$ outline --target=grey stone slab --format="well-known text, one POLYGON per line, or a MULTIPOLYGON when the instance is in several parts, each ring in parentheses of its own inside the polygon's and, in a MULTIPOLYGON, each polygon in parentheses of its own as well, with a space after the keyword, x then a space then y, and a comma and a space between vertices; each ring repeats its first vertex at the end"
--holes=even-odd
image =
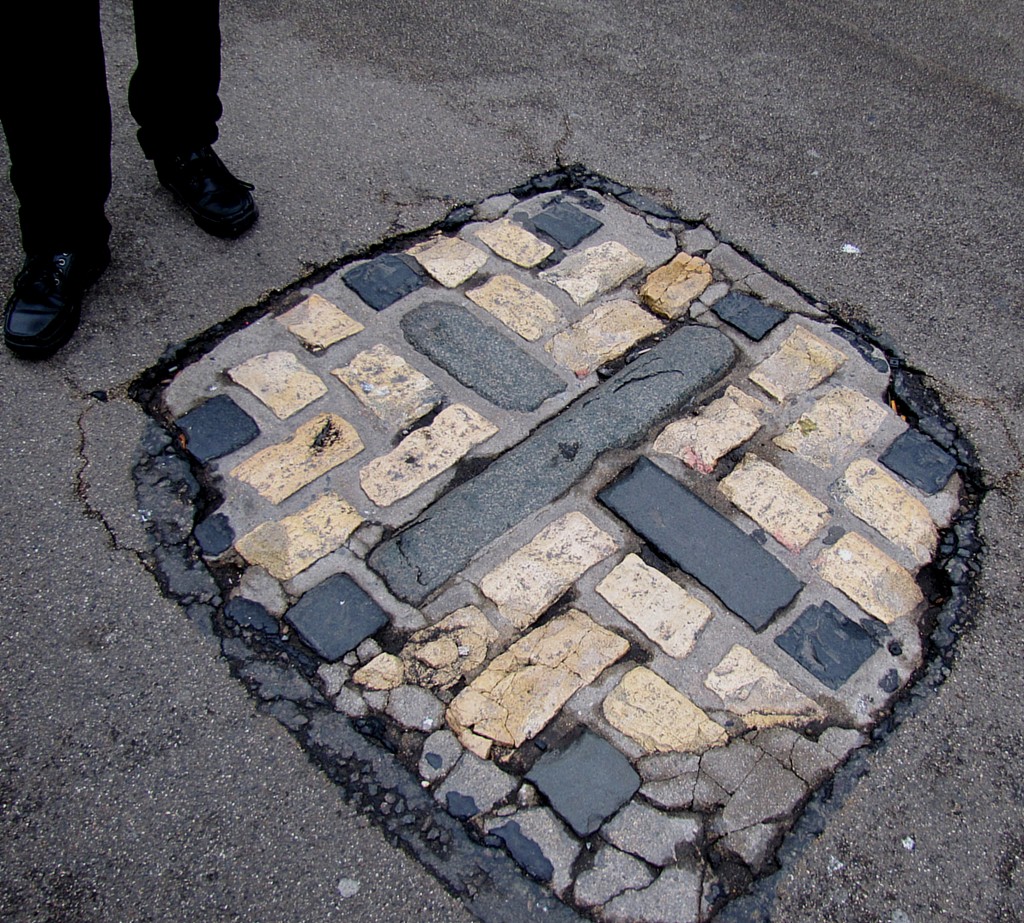
POLYGON ((401 321, 403 333, 410 344, 461 383, 497 406, 509 410, 524 412, 535 410, 547 399, 566 390, 565 382, 518 347, 512 340, 459 305, 439 301, 426 304, 408 313, 401 321))
POLYGON ((231 453, 251 442, 260 432, 256 422, 227 395, 217 395, 186 413, 175 422, 186 436, 186 448, 200 463, 205 463, 231 453))
POLYGON ((404 258, 400 255, 388 254, 356 266, 344 273, 342 277, 346 285, 374 310, 380 311, 389 307, 401 298, 415 291, 427 283, 426 277, 410 258, 404 258))
POLYGON ((806 785, 794 774, 772 757, 765 755, 725 806, 720 819, 721 832, 726 834, 768 821, 788 818, 808 793, 806 785))
POLYGON ((536 763, 526 776, 548 799, 554 811, 568 823, 579 836, 586 836, 594 832, 633 796, 640 786, 640 779, 623 754, 602 738, 586 731, 566 748, 549 751, 536 763))
POLYGON ((361 642, 387 624, 388 616, 380 606, 346 574, 333 575, 309 591, 286 613, 285 618, 296 630, 304 642, 327 661, 337 660, 356 648, 361 642))
POLYGON ((602 227, 602 223, 582 210, 562 201, 554 201, 534 216, 531 222, 534 228, 552 239, 565 249, 571 249, 602 227))
POLYGON ((893 441, 879 459, 886 467, 926 493, 935 494, 947 484, 956 467, 955 459, 924 434, 914 429, 908 429, 893 441))
POLYGON ((393 593, 407 601, 418 605, 468 564, 479 550, 531 514, 553 502, 586 474, 598 456, 609 449, 630 447, 641 441, 652 427, 687 405, 728 371, 736 351, 722 332, 702 326, 685 326, 607 380, 477 475, 430 506, 417 520, 378 547, 369 557, 370 566, 382 576, 393 593))
POLYGON ((403 727, 424 732, 432 732, 443 726, 444 709, 440 701, 427 690, 415 685, 403 685, 390 692, 385 713, 403 727))
POLYGON ((628 474, 600 493, 599 499, 663 554, 717 595, 724 604, 757 631, 763 630, 778 612, 791 603, 803 585, 783 564, 753 539, 646 458, 641 458, 628 474))
POLYGON ((419 763, 419 772, 422 778, 429 782, 434 782, 446 776, 454 767, 464 752, 458 740, 452 732, 446 729, 431 734, 424 743, 419 763))
POLYGON ((585 907, 601 906, 625 891, 645 888, 654 880, 654 873, 640 860, 609 845, 605 845, 599 849, 590 868, 582 872, 577 878, 573 894, 575 901, 585 907))
POLYGON ((733 740, 728 746, 712 749, 701 756, 700 770, 731 795, 739 788, 763 755, 760 750, 743 740, 733 740))
MULTIPOLYGON (((550 886, 555 893, 561 896, 573 886, 573 866, 582 849, 581 844, 551 810, 545 807, 534 807, 518 811, 511 820, 518 825, 521 835, 537 846, 552 868, 550 886)), ((496 821, 489 826, 493 833, 501 821, 496 821)))
POLYGON ((759 341, 786 318, 786 313, 763 303, 759 299, 737 292, 732 292, 715 303, 711 309, 720 319, 739 330, 754 341, 759 341))
POLYGON ((820 605, 810 606, 783 632, 775 639, 775 643, 822 683, 837 691, 878 648, 878 644, 868 631, 847 617, 826 600, 820 605))
POLYGON ((697 841, 702 829, 702 823, 693 815, 670 815, 642 803, 634 802, 624 808, 601 829, 601 836, 617 848, 637 856, 653 865, 661 867, 673 864, 682 856, 676 854, 681 848, 691 846, 697 841))
POLYGON ((448 806, 454 799, 448 798, 452 794, 472 800, 476 808, 468 815, 455 816, 468 816, 489 811, 497 804, 507 799, 516 788, 517 780, 500 769, 493 763, 466 752, 435 793, 435 799, 448 806))
POLYGON ((224 611, 225 616, 239 626, 251 628, 267 634, 275 635, 279 633, 279 625, 277 619, 267 611, 265 607, 259 603, 242 597, 233 597, 226 605, 224 611))
POLYGON ((615 898, 603 908, 599 918, 605 923, 696 923, 699 919, 702 883, 702 876, 694 869, 680 867, 665 869, 654 883, 645 889, 627 891, 615 898))

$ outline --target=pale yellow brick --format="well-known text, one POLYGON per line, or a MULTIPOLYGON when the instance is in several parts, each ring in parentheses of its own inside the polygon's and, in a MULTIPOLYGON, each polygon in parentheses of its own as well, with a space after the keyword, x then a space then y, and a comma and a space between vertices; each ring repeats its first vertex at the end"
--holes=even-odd
MULTIPOLYGON (((529 633, 496 658, 452 702, 447 713, 448 723, 465 745, 479 745, 479 737, 505 747, 517 747, 540 732, 557 714, 568 699, 582 687, 591 683, 608 667, 628 652, 629 642, 597 624, 589 616, 577 610, 571 610, 529 633)), ((473 752, 489 751, 488 745, 473 752)))
POLYGON ((861 393, 847 388, 836 388, 819 399, 808 413, 804 414, 782 434, 773 440, 776 445, 803 458, 822 469, 830 468, 852 449, 862 446, 875 434, 890 412, 884 406, 861 393))
POLYGON ((352 675, 353 682, 369 690, 386 691, 397 688, 403 684, 405 671, 403 661, 398 657, 388 653, 381 653, 363 666, 352 675))
POLYGON ((261 566, 279 580, 289 580, 326 555, 340 548, 363 520, 359 513, 343 499, 333 494, 325 494, 300 512, 277 521, 265 522, 235 542, 236 549, 249 564, 261 566))
POLYGON ((923 601, 923 595, 909 572, 857 533, 848 532, 835 545, 825 549, 814 562, 815 567, 824 579, 841 591, 869 614, 888 624, 913 613, 923 601))
POLYGON ((349 316, 331 302, 315 293, 288 311, 278 317, 277 321, 283 325, 311 349, 320 350, 362 331, 364 326, 349 316))
POLYGON ((696 416, 677 421, 669 425, 658 437, 653 446, 653 451, 679 458, 690 467, 704 474, 710 474, 723 456, 748 440, 760 429, 761 424, 756 415, 738 404, 728 395, 711 402, 696 416))
POLYGON ((329 412, 318 416, 297 428, 291 438, 282 443, 265 448, 234 468, 231 475, 248 484, 273 503, 278 503, 327 472, 361 452, 364 446, 354 427, 341 417, 329 412))
POLYGON ((381 419, 400 429, 408 426, 431 411, 442 399, 443 395, 430 379, 384 345, 380 344, 355 356, 347 366, 332 370, 333 374, 347 386, 360 401, 381 419))
POLYGON ((610 724, 649 752, 685 752, 698 754, 727 743, 728 737, 723 727, 711 719, 706 713, 654 672, 644 667, 637 667, 628 672, 603 702, 603 712, 610 724))
POLYGON ((304 366, 292 353, 285 351, 276 351, 256 356, 227 371, 232 380, 252 393, 266 405, 280 419, 286 419, 327 393, 327 387, 319 377, 304 366))
POLYGON ((583 377, 603 364, 622 355, 637 342, 660 331, 664 325, 637 304, 624 300, 614 300, 601 305, 585 318, 570 328, 558 334, 545 347, 557 363, 583 377))
POLYGON ((454 288, 468 280, 487 262, 488 256, 484 251, 461 239, 449 237, 439 237, 414 246, 408 251, 431 276, 445 287, 454 288))
POLYGON ((664 574, 648 566, 636 554, 628 554, 597 587, 597 592, 625 618, 636 626, 671 657, 684 658, 692 651, 699 633, 712 615, 710 608, 664 574))
POLYGON ((478 413, 465 405, 456 404, 443 410, 429 425, 415 430, 402 440, 396 448, 386 455, 373 460, 360 471, 360 483, 367 496, 378 506, 385 507, 408 495, 454 465, 473 448, 498 432, 498 428, 478 413))
POLYGON ((580 306, 587 304, 596 297, 618 287, 632 276, 645 268, 645 261, 618 241, 609 241, 567 256, 558 266, 540 273, 540 278, 562 289, 580 306))
POLYGON ((503 616, 519 629, 528 627, 587 570, 617 550, 614 539, 595 525, 584 514, 574 511, 549 524, 536 535, 534 539, 489 573, 480 582, 480 588, 495 604, 503 616))
POLYGON ((504 218, 475 228, 475 235, 488 246, 497 255, 521 267, 532 268, 544 260, 554 252, 554 248, 544 242, 523 228, 504 218))
POLYGON ((701 258, 681 251, 667 264, 655 270, 642 285, 639 292, 641 300, 658 314, 670 319, 675 319, 685 314, 691 302, 702 294, 712 281, 711 267, 701 258))
POLYGON ((850 511, 896 545, 905 550, 919 566, 930 562, 935 553, 938 540, 937 528, 924 504, 873 461, 861 459, 850 464, 838 486, 839 494, 850 511))
POLYGON ((414 633, 400 653, 407 675, 417 684, 440 689, 448 689, 475 673, 486 661, 489 645, 498 641, 498 633, 483 613, 476 606, 466 606, 452 613, 433 625, 414 633))
POLYGON ((845 354, 808 331, 805 327, 798 325, 775 353, 758 365, 749 375, 750 380, 780 402, 811 389, 832 375, 846 360, 845 354))
POLYGON ((825 714, 815 701, 801 692, 746 648, 735 644, 729 652, 709 674, 703 685, 721 699, 726 709, 741 718, 747 727, 764 728, 780 725, 797 726, 822 719, 825 714))
POLYGON ((483 285, 468 292, 467 297, 481 308, 487 311, 524 339, 533 341, 561 327, 562 319, 559 308, 538 292, 508 275, 496 275, 483 285))
POLYGON ((726 497, 790 551, 799 551, 822 530, 831 518, 827 506, 774 466, 749 452, 731 474, 720 482, 719 488, 726 497))
POLYGON ((726 389, 724 396, 732 400, 738 405, 755 416, 759 417, 765 414, 767 409, 765 403, 730 384, 726 389))

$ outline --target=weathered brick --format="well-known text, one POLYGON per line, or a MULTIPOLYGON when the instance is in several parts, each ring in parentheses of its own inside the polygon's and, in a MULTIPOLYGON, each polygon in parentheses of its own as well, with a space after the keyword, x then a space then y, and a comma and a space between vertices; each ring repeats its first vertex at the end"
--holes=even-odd
POLYGON ((288 440, 261 450, 232 469, 231 475, 248 484, 273 503, 278 503, 327 472, 361 452, 364 446, 355 429, 344 419, 334 414, 324 413, 298 427, 288 440))
POLYGON ((356 355, 346 367, 332 370, 332 374, 344 383, 361 402, 381 419, 399 428, 404 428, 431 411, 443 399, 443 394, 430 379, 384 345, 380 344, 356 355))
POLYGON ((830 468, 851 450, 866 444, 884 422, 889 412, 884 406, 861 393, 847 388, 835 388, 819 399, 809 412, 805 413, 782 434, 773 440, 776 445, 803 458, 822 469, 830 468))
POLYGON ((488 256, 484 251, 461 239, 449 237, 439 237, 413 246, 408 252, 433 278, 447 288, 455 288, 471 278, 488 260, 488 256))
POLYGON ((693 300, 701 295, 712 282, 711 267, 700 257, 681 252, 668 263, 651 273, 640 288, 639 295, 642 301, 658 314, 669 319, 676 319, 684 314, 693 300))
POLYGON ((597 587, 597 592, 623 616, 672 657, 683 658, 693 650, 697 636, 711 616, 710 608, 664 574, 648 566, 636 554, 629 554, 597 587))
POLYGON ((488 246, 497 255, 523 268, 531 268, 540 263, 554 252, 554 248, 542 241, 525 229, 505 219, 500 220, 474 228, 475 235, 488 246))
POLYGON ((261 566, 279 580, 289 580, 324 556, 334 551, 344 543, 363 520, 362 516, 346 501, 334 494, 324 494, 299 513, 274 521, 265 522, 235 542, 236 549, 249 564, 261 566))
POLYGON ((352 677, 353 682, 370 690, 386 691, 394 689, 402 685, 404 681, 404 663, 396 656, 388 653, 381 653, 367 663, 354 673, 352 677))
POLYGON ((585 305, 598 296, 618 287, 632 276, 645 268, 645 261, 617 241, 609 241, 567 256, 557 267, 540 272, 540 278, 564 290, 579 305, 585 305))
POLYGON ((285 351, 275 351, 256 356, 226 371, 232 380, 252 393, 267 406, 280 419, 286 419, 327 393, 327 387, 319 377, 304 366, 292 353, 285 351))
POLYGON ((386 507, 407 496, 453 466, 475 446, 485 441, 498 432, 498 428, 478 413, 465 405, 457 404, 446 408, 427 426, 415 430, 402 440, 396 448, 386 455, 375 459, 360 470, 360 484, 367 496, 378 506, 386 507))
POLYGON ((619 357, 637 342, 660 331, 664 325, 633 301, 615 300, 602 304, 589 315, 570 328, 554 336, 546 348, 557 363, 571 370, 579 377, 584 377, 603 364, 619 357))
POLYGON ((648 752, 681 752, 702 753, 711 748, 724 745, 729 740, 725 730, 689 699, 652 671, 644 667, 636 667, 627 673, 603 702, 603 713, 611 725, 636 742, 648 752))
POLYGON ((572 610, 526 635, 493 660, 483 672, 451 702, 447 715, 448 723, 461 740, 465 731, 502 746, 517 747, 540 732, 576 691, 594 681, 601 672, 627 652, 629 642, 598 625, 582 612, 572 610))
POLYGON ((310 349, 321 350, 364 330, 364 325, 353 319, 331 302, 315 293, 278 317, 277 322, 283 325, 310 349))
POLYGON ((498 640, 498 633, 483 613, 474 606, 466 606, 448 615, 433 625, 414 633, 400 653, 408 675, 418 684, 437 689, 447 689, 473 674, 485 663, 489 645, 498 640))
POLYGON ((895 479, 883 471, 877 463, 863 458, 851 463, 837 486, 838 494, 850 511, 896 545, 905 550, 919 566, 930 562, 935 553, 938 539, 937 529, 926 507, 895 479))
POLYGON ((710 474, 723 456, 748 440, 760 429, 761 424, 756 414, 738 404, 733 397, 727 395, 713 401, 700 410, 700 414, 670 424, 658 437, 652 447, 653 452, 677 457, 690 467, 704 474, 710 474))
POLYGON ((811 389, 832 375, 846 360, 845 354, 813 334, 805 327, 798 324, 776 352, 759 364, 749 375, 750 380, 780 402, 811 389))
POLYGON ((785 547, 792 551, 800 551, 815 537, 831 518, 828 507, 777 468, 751 453, 747 453, 741 462, 719 485, 721 492, 735 505, 761 526, 785 547))
POLYGON ((528 627, 585 572, 616 550, 615 540, 596 526, 583 513, 571 512, 543 528, 533 539, 485 576, 479 584, 483 593, 493 601, 503 616, 519 629, 528 627))
POLYGON ((559 310, 551 301, 530 287, 507 275, 496 275, 481 286, 466 292, 467 297, 480 307, 487 311, 524 339, 533 341, 560 328, 563 322, 559 310))
POLYGON ((813 564, 822 577, 846 595, 872 616, 888 624, 913 613, 924 600, 923 594, 909 572, 857 533, 848 532, 833 546, 824 549, 813 564))

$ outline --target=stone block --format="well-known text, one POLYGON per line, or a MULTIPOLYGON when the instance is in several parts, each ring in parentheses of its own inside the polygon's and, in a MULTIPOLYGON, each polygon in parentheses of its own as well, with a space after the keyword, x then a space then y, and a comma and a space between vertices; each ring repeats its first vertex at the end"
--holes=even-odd
POLYGON ((678 458, 690 467, 704 474, 710 474, 724 455, 746 442, 760 429, 761 424, 756 414, 740 404, 727 394, 711 402, 696 415, 670 424, 658 437, 653 444, 652 451, 678 458))
POLYGON ((721 832, 727 834, 750 827, 755 824, 788 819, 808 794, 807 786, 794 774, 769 755, 765 755, 755 766, 726 805, 720 819, 721 832))
POLYGON ((319 295, 313 294, 277 318, 277 322, 283 325, 309 349, 319 351, 358 333, 364 329, 364 325, 350 317, 333 303, 319 295))
POLYGON ((491 828, 490 832, 502 838, 514 859, 533 877, 550 882, 552 890, 559 896, 564 895, 573 883, 572 868, 581 850, 581 845, 547 808, 536 807, 518 812, 505 824, 491 828), (540 872, 546 868, 545 863, 551 868, 550 876, 546 878, 540 872), (544 861, 538 862, 538 851, 544 861), (518 837, 514 831, 518 827, 518 837))
POLYGON ((776 352, 760 363, 749 375, 750 379, 778 401, 783 402, 816 386, 831 376, 846 360, 845 354, 813 334, 805 326, 797 325, 776 352))
POLYGON ((277 504, 316 479, 361 452, 364 446, 355 429, 346 420, 332 413, 324 413, 299 426, 288 440, 261 450, 232 469, 231 475, 249 485, 271 502, 277 504))
POLYGON ((575 247, 585 239, 603 226, 597 219, 578 208, 565 202, 556 200, 550 203, 532 219, 532 224, 535 229, 540 231, 556 242, 559 246, 567 250, 575 247))
POLYGON ((388 623, 388 616, 374 600, 347 575, 340 574, 330 577, 306 593, 288 610, 285 617, 306 644, 324 659, 330 661, 338 660, 388 623))
POLYGON ((434 625, 414 633, 400 653, 407 673, 415 683, 437 689, 449 689, 465 679, 472 677, 486 662, 489 645, 498 640, 498 633, 480 610, 474 606, 466 606, 443 618, 434 625))
POLYGON ((642 890, 631 890, 623 892, 598 911, 598 919, 603 923, 697 923, 701 919, 700 912, 702 889, 702 876, 697 870, 682 866, 664 869, 653 884, 642 890))
POLYGON ((886 419, 889 412, 886 407, 861 393, 847 388, 837 388, 829 391, 816 402, 810 411, 804 414, 782 434, 773 440, 776 445, 805 459, 820 468, 827 470, 851 450, 866 444, 886 419))
POLYGON ((255 421, 232 400, 227 395, 217 395, 189 411, 176 421, 176 426, 185 434, 186 447, 191 455, 203 464, 231 453, 245 446, 259 435, 260 430, 255 421))
POLYGON ((430 733, 442 728, 444 724, 444 705, 428 691, 418 686, 410 685, 401 685, 389 692, 385 713, 403 728, 430 733))
POLYGON ((675 864, 679 858, 691 851, 701 834, 702 824, 695 815, 668 815, 640 802, 632 802, 624 808, 601 829, 601 837, 619 849, 637 856, 654 866, 663 867, 675 864))
POLYGON ((690 700, 655 673, 645 667, 636 667, 625 674, 619 683, 605 699, 603 706, 604 715, 611 725, 649 752, 675 751, 697 753, 725 744, 728 739, 726 731, 690 700))
POLYGON ((327 393, 327 387, 317 375, 307 369, 292 353, 285 351, 276 351, 254 357, 227 371, 228 376, 235 382, 252 393, 268 407, 280 419, 286 419, 327 393))
POLYGON ((924 601, 923 594, 909 572, 857 533, 847 532, 835 545, 825 548, 814 562, 814 566, 821 576, 851 599, 869 614, 887 624, 914 613, 924 601))
POLYGON ((597 592, 625 618, 633 624, 670 656, 683 659, 692 651, 699 633, 711 616, 711 609, 667 576, 647 565, 636 554, 628 554, 597 587, 597 592))
POLYGON ((562 289, 580 306, 585 305, 598 296, 613 290, 647 266, 644 260, 617 241, 609 241, 567 256, 557 267, 540 272, 540 278, 562 289))
POLYGON ((656 313, 669 319, 676 319, 684 315, 692 301, 700 296, 712 281, 711 267, 700 257, 682 251, 668 263, 652 272, 639 289, 639 298, 656 313))
POLYGON ((775 643, 820 682, 837 691, 878 649, 878 644, 866 630, 845 616, 829 602, 807 607, 792 624, 775 639, 775 643))
POLYGON ((426 284, 426 278, 412 258, 402 255, 386 254, 351 268, 343 274, 342 279, 364 302, 377 311, 384 310, 405 296, 417 290, 426 284))
POLYGON ((405 678, 403 662, 396 656, 386 653, 380 653, 353 674, 352 679, 356 684, 370 690, 387 691, 395 689, 403 684, 405 678))
POLYGON ((465 752, 454 735, 450 730, 444 729, 431 734, 424 743, 419 763, 419 771, 421 778, 428 782, 434 782, 446 776, 454 767, 465 752))
POLYGON ((371 500, 380 507, 386 507, 409 495, 455 465, 474 447, 484 442, 498 432, 498 428, 471 408, 461 404, 456 404, 442 410, 430 424, 415 430, 407 436, 389 453, 373 460, 361 469, 359 476, 362 489, 371 500))
POLYGON ((491 223, 474 227, 474 234, 498 256, 523 268, 531 268, 542 262, 554 252, 554 248, 520 226, 506 219, 500 219, 491 223))
POLYGON ((639 341, 661 331, 663 324, 634 302, 623 300, 613 300, 602 304, 587 316, 570 328, 555 335, 545 347, 558 364, 574 372, 581 379, 602 365, 620 357, 639 341))
POLYGON ((214 513, 195 526, 193 533, 198 544, 205 555, 214 556, 219 555, 232 546, 235 536, 234 531, 227 516, 221 513, 214 513))
POLYGON ((468 280, 486 263, 489 257, 487 253, 462 239, 442 236, 413 246, 408 252, 432 278, 447 288, 455 288, 468 280))
POLYGON ((248 563, 262 567, 279 580, 289 580, 326 555, 338 549, 363 521, 362 516, 348 503, 337 495, 328 493, 320 497, 300 512, 279 520, 265 522, 235 542, 236 549, 248 563))
POLYGON ((430 379, 384 345, 380 344, 370 349, 358 353, 347 366, 332 370, 332 374, 342 381, 363 404, 380 418, 398 429, 407 427, 428 413, 442 401, 443 395, 430 379))
POLYGON ((956 468, 955 459, 919 430, 909 429, 893 441, 880 458, 881 463, 926 494, 933 495, 945 487, 956 468))
POLYGON ((654 880, 654 873, 638 859, 611 846, 606 845, 599 848, 590 868, 580 873, 576 880, 573 895, 576 902, 586 908, 598 907, 625 891, 645 888, 654 880))
POLYGON ((534 341, 559 329, 562 325, 561 313, 554 303, 535 290, 509 275, 496 275, 480 286, 467 292, 467 298, 488 312, 525 340, 534 341))
POLYGON ((754 341, 760 341, 773 329, 785 320, 787 315, 782 311, 767 305, 758 299, 738 292, 733 292, 716 302, 711 309, 720 319, 739 330, 754 341))
POLYGON ((749 452, 731 473, 719 483, 719 490, 735 505, 790 551, 799 552, 827 525, 831 518, 828 507, 777 468, 749 452))

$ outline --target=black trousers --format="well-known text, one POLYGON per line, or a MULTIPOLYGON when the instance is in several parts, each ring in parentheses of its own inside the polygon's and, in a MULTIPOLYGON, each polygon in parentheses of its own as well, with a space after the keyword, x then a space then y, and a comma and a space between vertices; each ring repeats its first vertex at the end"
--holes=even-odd
MULTIPOLYGON (((111 117, 99 16, 99 0, 30 0, 4 15, 4 48, 0 56, 0 115, 11 158, 11 181, 18 199, 22 242, 26 252, 60 252, 102 247, 111 232, 103 209, 111 187, 111 117)), ((218 94, 220 75, 219 0, 133 0, 138 64, 129 86, 129 110, 139 126, 138 139, 146 157, 151 159, 213 143, 217 138, 217 122, 222 112, 218 94)))

